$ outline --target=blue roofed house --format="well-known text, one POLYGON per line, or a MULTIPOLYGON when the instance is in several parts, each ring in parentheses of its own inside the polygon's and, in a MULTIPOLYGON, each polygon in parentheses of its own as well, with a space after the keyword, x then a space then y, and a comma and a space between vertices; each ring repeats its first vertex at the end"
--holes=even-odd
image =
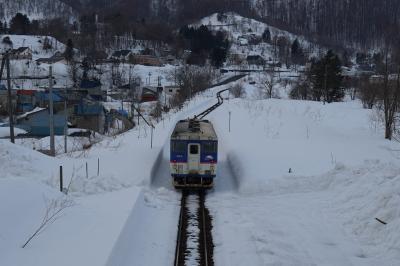
MULTIPOLYGON (((36 107, 36 108, 29 112, 27 112, 21 115, 17 116, 16 121, 15 127, 23 129, 28 132, 29 135, 36 136, 50 136, 50 118, 49 109, 45 108, 36 107)), ((64 114, 59 113, 54 115, 54 133, 57 135, 64 135, 64 127, 66 122, 64 114)))
POLYGON ((93 79, 91 80, 87 79, 83 79, 80 84, 80 89, 81 91, 85 91, 85 94, 90 98, 97 101, 103 101, 104 99, 104 94, 102 90, 101 89, 101 82, 98 80, 93 79))

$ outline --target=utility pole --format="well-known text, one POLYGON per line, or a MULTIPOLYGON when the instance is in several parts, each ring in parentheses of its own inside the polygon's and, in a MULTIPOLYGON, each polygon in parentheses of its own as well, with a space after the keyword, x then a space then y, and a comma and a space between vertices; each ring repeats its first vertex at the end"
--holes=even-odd
POLYGON ((231 132, 231 111, 229 111, 229 132, 231 132))
POLYGON ((10 135, 10 139, 12 143, 15 143, 14 130, 13 108, 12 101, 11 85, 10 70, 10 62, 9 53, 8 53, 4 56, 6 56, 7 72, 7 77, 8 95, 8 101, 9 119, 10 135))
POLYGON ((67 104, 67 87, 66 85, 65 90, 64 108, 65 121, 64 128, 64 150, 66 154, 67 152, 67 144, 68 126, 68 121, 67 104))
POLYGON ((53 102, 53 84, 52 69, 52 65, 50 65, 49 68, 49 103, 50 119, 49 123, 50 135, 50 152, 51 156, 55 156, 55 152, 54 133, 54 121, 53 102))
POLYGON ((325 66, 324 79, 324 97, 323 102, 324 106, 327 99, 328 94, 327 89, 327 68, 328 66, 326 62, 325 66))

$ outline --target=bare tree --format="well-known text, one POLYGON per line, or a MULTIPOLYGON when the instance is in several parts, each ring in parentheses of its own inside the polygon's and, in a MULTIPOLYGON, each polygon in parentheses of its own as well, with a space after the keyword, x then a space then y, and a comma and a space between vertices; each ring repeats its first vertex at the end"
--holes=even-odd
POLYGON ((170 102, 172 106, 178 106, 188 99, 192 98, 196 94, 210 87, 211 83, 214 78, 216 74, 214 70, 210 67, 201 67, 189 65, 185 65, 175 70, 173 70, 169 73, 168 78, 170 81, 174 80, 176 84, 180 89, 179 93, 174 96, 174 99, 170 102))
POLYGON ((234 85, 230 90, 230 91, 235 98, 239 98, 243 97, 244 93, 245 95, 245 91, 243 85, 244 84, 238 83, 234 85))
POLYGON ((399 67, 395 84, 389 80, 391 75, 389 74, 388 61, 388 53, 386 53, 385 64, 385 71, 383 79, 383 107, 385 122, 385 138, 391 140, 393 135, 393 131, 395 130, 395 116, 399 106, 399 102, 400 80, 400 67, 399 67))
POLYGON ((273 67, 268 68, 266 72, 267 74, 263 80, 261 82, 264 87, 265 91, 265 94, 267 98, 272 98, 273 96, 274 91, 274 87, 276 83, 275 70, 275 66, 271 66, 273 67))
POLYGON ((62 212, 66 209, 73 206, 74 202, 66 196, 65 196, 60 197, 62 198, 52 199, 48 201, 46 199, 46 209, 42 220, 39 226, 38 227, 22 246, 22 248, 25 248, 30 242, 32 240, 45 230, 45 229, 61 217, 62 212))

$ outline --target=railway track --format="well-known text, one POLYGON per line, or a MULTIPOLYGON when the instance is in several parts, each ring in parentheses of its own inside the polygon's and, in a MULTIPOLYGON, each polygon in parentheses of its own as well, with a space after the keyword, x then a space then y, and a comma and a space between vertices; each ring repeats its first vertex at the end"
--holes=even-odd
POLYGON ((203 190, 182 190, 181 207, 178 228, 174 266, 191 266, 195 265, 206 266, 214 266, 213 254, 212 227, 212 220, 208 210, 205 204, 205 200, 206 192, 203 190))

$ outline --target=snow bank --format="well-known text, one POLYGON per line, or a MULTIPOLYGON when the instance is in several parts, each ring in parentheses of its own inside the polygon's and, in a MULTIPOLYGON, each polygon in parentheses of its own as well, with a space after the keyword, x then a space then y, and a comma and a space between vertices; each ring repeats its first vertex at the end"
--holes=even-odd
POLYGON ((273 190, 272 185, 275 181, 284 178, 294 178, 298 176, 315 176, 323 174, 335 168, 337 164, 342 163, 355 166, 362 164, 367 159, 380 159, 389 162, 398 162, 390 151, 390 144, 370 128, 369 111, 364 109, 357 103, 339 103, 324 105, 322 103, 285 100, 272 100, 252 101, 235 99, 227 102, 224 106, 210 115, 212 121, 227 121, 214 123, 221 141, 226 143, 228 159, 233 166, 240 183, 240 190, 248 193, 273 190), (228 121, 229 112, 231 112, 231 132, 228 132, 228 121))
POLYGON ((35 151, 10 143, 9 140, 0 140, 0 169, 2 169, 0 174, 0 178, 24 178, 30 180, 45 180, 52 177, 52 171, 51 166, 56 164, 56 159, 49 157, 35 151))
MULTIPOLYGON (((400 260, 399 241, 400 212, 398 207, 400 203, 400 144, 384 140, 382 130, 371 121, 372 111, 363 109, 359 102, 350 102, 327 104, 316 102, 270 99, 266 100, 234 99, 226 102, 208 117, 213 121, 219 138, 221 154, 225 153, 227 158, 220 158, 219 165, 224 164, 226 160, 238 182, 238 194, 213 193, 209 202, 215 218, 216 262, 227 265, 269 265, 375 265, 379 263, 394 265, 400 260), (244 250, 250 254, 242 258, 231 254, 244 250), (231 114, 231 131, 228 130, 229 111, 231 114), (386 225, 381 224, 375 218, 385 221, 386 225)), ((233 178, 225 174, 219 174, 217 178, 233 178)), ((215 191, 223 192, 216 186, 215 191)))
MULTIPOLYGON (((10 128, 8 127, 1 127, 0 125, 0 138, 5 138, 10 136, 10 128)), ((18 128, 14 128, 14 133, 16 136, 20 134, 25 134, 26 132, 27 131, 18 128)))

